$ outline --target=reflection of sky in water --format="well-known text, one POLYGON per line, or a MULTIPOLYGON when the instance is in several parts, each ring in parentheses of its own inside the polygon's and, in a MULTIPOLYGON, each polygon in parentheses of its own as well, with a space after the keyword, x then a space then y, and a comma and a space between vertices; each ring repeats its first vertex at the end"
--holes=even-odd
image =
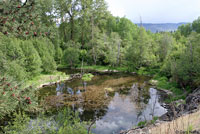
POLYGON ((158 101, 158 97, 157 92, 155 89, 151 88, 149 90, 151 98, 149 99, 148 104, 144 106, 144 109, 133 101, 132 96, 128 95, 120 95, 117 93, 115 93, 115 95, 110 103, 108 107, 108 110, 105 116, 101 119, 96 121, 96 128, 93 128, 92 131, 93 132, 97 134, 111 134, 116 133, 122 131, 120 130, 128 129, 136 125, 137 125, 138 122, 146 119, 149 120, 152 118, 152 114, 153 108, 154 106, 154 116, 160 116, 166 112, 166 110, 162 107, 158 101))
MULTIPOLYGON (((146 119, 149 120, 152 118, 152 110, 155 106, 154 116, 159 116, 165 113, 166 111, 160 104, 158 101, 157 90, 150 88, 149 91, 150 95, 150 99, 146 101, 148 103, 144 105, 144 97, 145 98, 141 92, 146 92, 149 86, 144 83, 149 79, 141 76, 126 76, 124 77, 120 75, 114 74, 116 75, 96 75, 93 80, 89 82, 87 86, 91 88, 94 87, 98 90, 101 90, 110 87, 116 89, 117 92, 115 92, 114 97, 108 95, 111 99, 108 106, 104 107, 104 108, 97 111, 95 110, 84 110, 84 106, 80 106, 76 107, 81 114, 82 119, 86 121, 91 120, 97 117, 98 119, 95 124, 96 128, 92 128, 92 132, 99 134, 109 134, 118 133, 122 130, 126 130, 138 124, 137 123, 146 119), (136 101, 138 97, 141 98, 141 102, 136 101), (122 90, 119 89, 122 88, 122 90)), ((82 94, 78 89, 83 87, 83 82, 79 79, 75 79, 72 81, 66 81, 65 85, 65 89, 63 89, 64 94, 66 92, 71 93, 73 90, 74 94, 82 94)), ((49 86, 51 87, 46 87, 40 90, 41 97, 47 93, 50 95, 56 95, 56 86, 49 86)), ((58 91, 61 93, 63 91, 58 91)))

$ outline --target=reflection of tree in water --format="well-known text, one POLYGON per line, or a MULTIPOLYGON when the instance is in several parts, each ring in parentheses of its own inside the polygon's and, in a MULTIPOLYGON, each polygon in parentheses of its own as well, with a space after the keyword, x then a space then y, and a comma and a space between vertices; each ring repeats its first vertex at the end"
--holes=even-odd
POLYGON ((155 116, 159 116, 163 114, 164 112, 165 114, 165 109, 163 108, 162 107, 159 102, 159 94, 156 89, 150 88, 149 91, 150 97, 148 101, 148 104, 144 104, 143 102, 143 107, 144 105, 143 109, 142 109, 138 112, 137 119, 138 122, 144 120, 150 120, 155 116))
POLYGON ((103 108, 105 109, 93 110, 89 110, 91 111, 84 110, 82 114, 81 115, 81 120, 87 121, 91 121, 95 120, 102 119, 103 116, 107 113, 108 107, 103 108))
POLYGON ((144 120, 146 120, 146 118, 143 114, 143 112, 146 108, 148 104, 150 98, 149 87, 148 87, 146 82, 142 83, 134 83, 131 88, 130 91, 130 97, 131 95, 130 99, 133 104, 135 104, 135 108, 136 108, 138 112, 137 117, 137 121, 144 120))
POLYGON ((137 83, 134 83, 131 88, 130 91, 130 96, 131 96, 130 98, 133 103, 137 105, 135 106, 140 109, 143 109, 145 104, 147 104, 150 96, 149 94, 148 87, 147 88, 146 83, 141 84, 137 83))

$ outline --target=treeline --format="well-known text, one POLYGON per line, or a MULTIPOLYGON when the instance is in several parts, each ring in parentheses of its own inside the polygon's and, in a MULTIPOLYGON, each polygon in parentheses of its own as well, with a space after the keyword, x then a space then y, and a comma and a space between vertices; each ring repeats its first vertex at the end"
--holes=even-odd
POLYGON ((155 70, 160 74, 167 77, 168 80, 176 82, 181 87, 186 89, 189 84, 192 88, 198 86, 200 67, 199 62, 200 54, 199 39, 200 18, 196 20, 191 24, 184 25, 178 28, 177 32, 152 33, 143 28, 136 25, 126 18, 114 17, 107 9, 107 5, 104 0, 55 0, 57 1, 49 0, 44 1, 38 0, 27 0, 23 3, 19 1, 15 2, 7 0, 1 5, 5 5, 0 8, 0 12, 2 16, 0 22, 0 30, 4 35, 1 36, 1 45, 2 49, 0 50, 1 56, 1 72, 5 72, 16 77, 18 79, 22 79, 36 75, 42 72, 48 73, 54 71, 57 65, 64 65, 67 67, 76 67, 81 64, 88 65, 99 65, 127 67, 129 71, 146 70, 150 71, 155 70))
POLYGON ((1 73, 14 77, 14 79, 20 81, 29 79, 35 76, 40 74, 41 72, 48 73, 54 72, 56 68, 55 55, 55 47, 50 40, 46 38, 36 39, 23 40, 15 38, 10 38, 1 34, 0 35, 0 64, 0 69, 1 73))

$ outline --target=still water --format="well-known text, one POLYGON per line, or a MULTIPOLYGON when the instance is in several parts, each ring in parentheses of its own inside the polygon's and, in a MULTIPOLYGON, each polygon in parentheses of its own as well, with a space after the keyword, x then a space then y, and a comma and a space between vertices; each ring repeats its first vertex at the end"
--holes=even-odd
MULTIPOLYGON (((80 79, 74 79, 70 81, 67 81, 59 85, 49 86, 44 88, 40 89, 40 97, 44 98, 53 97, 61 94, 65 96, 61 98, 63 102, 60 106, 71 105, 73 109, 79 111, 81 119, 85 121, 95 121, 94 126, 96 126, 91 129, 94 134, 113 134, 118 133, 122 130, 130 129, 131 128, 138 124, 138 122, 146 120, 151 120, 153 116, 160 116, 166 113, 166 109, 162 107, 162 97, 161 92, 153 88, 148 84, 149 79, 148 77, 126 74, 115 73, 111 74, 107 74, 95 75, 90 82, 84 82, 80 79), (62 92, 61 90, 58 95, 58 86, 61 87, 62 84, 62 92)), ((58 104, 55 105, 58 106, 58 104)))

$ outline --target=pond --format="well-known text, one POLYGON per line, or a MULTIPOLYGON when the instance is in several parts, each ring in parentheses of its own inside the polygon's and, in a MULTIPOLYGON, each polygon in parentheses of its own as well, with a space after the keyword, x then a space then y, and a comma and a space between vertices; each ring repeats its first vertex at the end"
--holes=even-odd
POLYGON ((90 130, 96 134, 113 134, 118 133, 122 130, 130 129, 131 128, 138 124, 138 122, 146 120, 151 120, 155 116, 161 116, 168 111, 162 106, 162 93, 154 88, 148 84, 149 78, 144 76, 140 76, 131 74, 116 73, 108 74, 101 73, 103 74, 96 74, 89 83, 84 82, 79 78, 52 86, 45 87, 40 89, 40 98, 45 98, 46 102, 49 102, 45 105, 53 107, 62 107, 68 105, 72 107, 75 110, 79 111, 81 120, 88 121, 95 121, 94 125, 95 127, 90 130), (58 91, 58 85, 61 89, 62 87, 62 91, 58 91))

